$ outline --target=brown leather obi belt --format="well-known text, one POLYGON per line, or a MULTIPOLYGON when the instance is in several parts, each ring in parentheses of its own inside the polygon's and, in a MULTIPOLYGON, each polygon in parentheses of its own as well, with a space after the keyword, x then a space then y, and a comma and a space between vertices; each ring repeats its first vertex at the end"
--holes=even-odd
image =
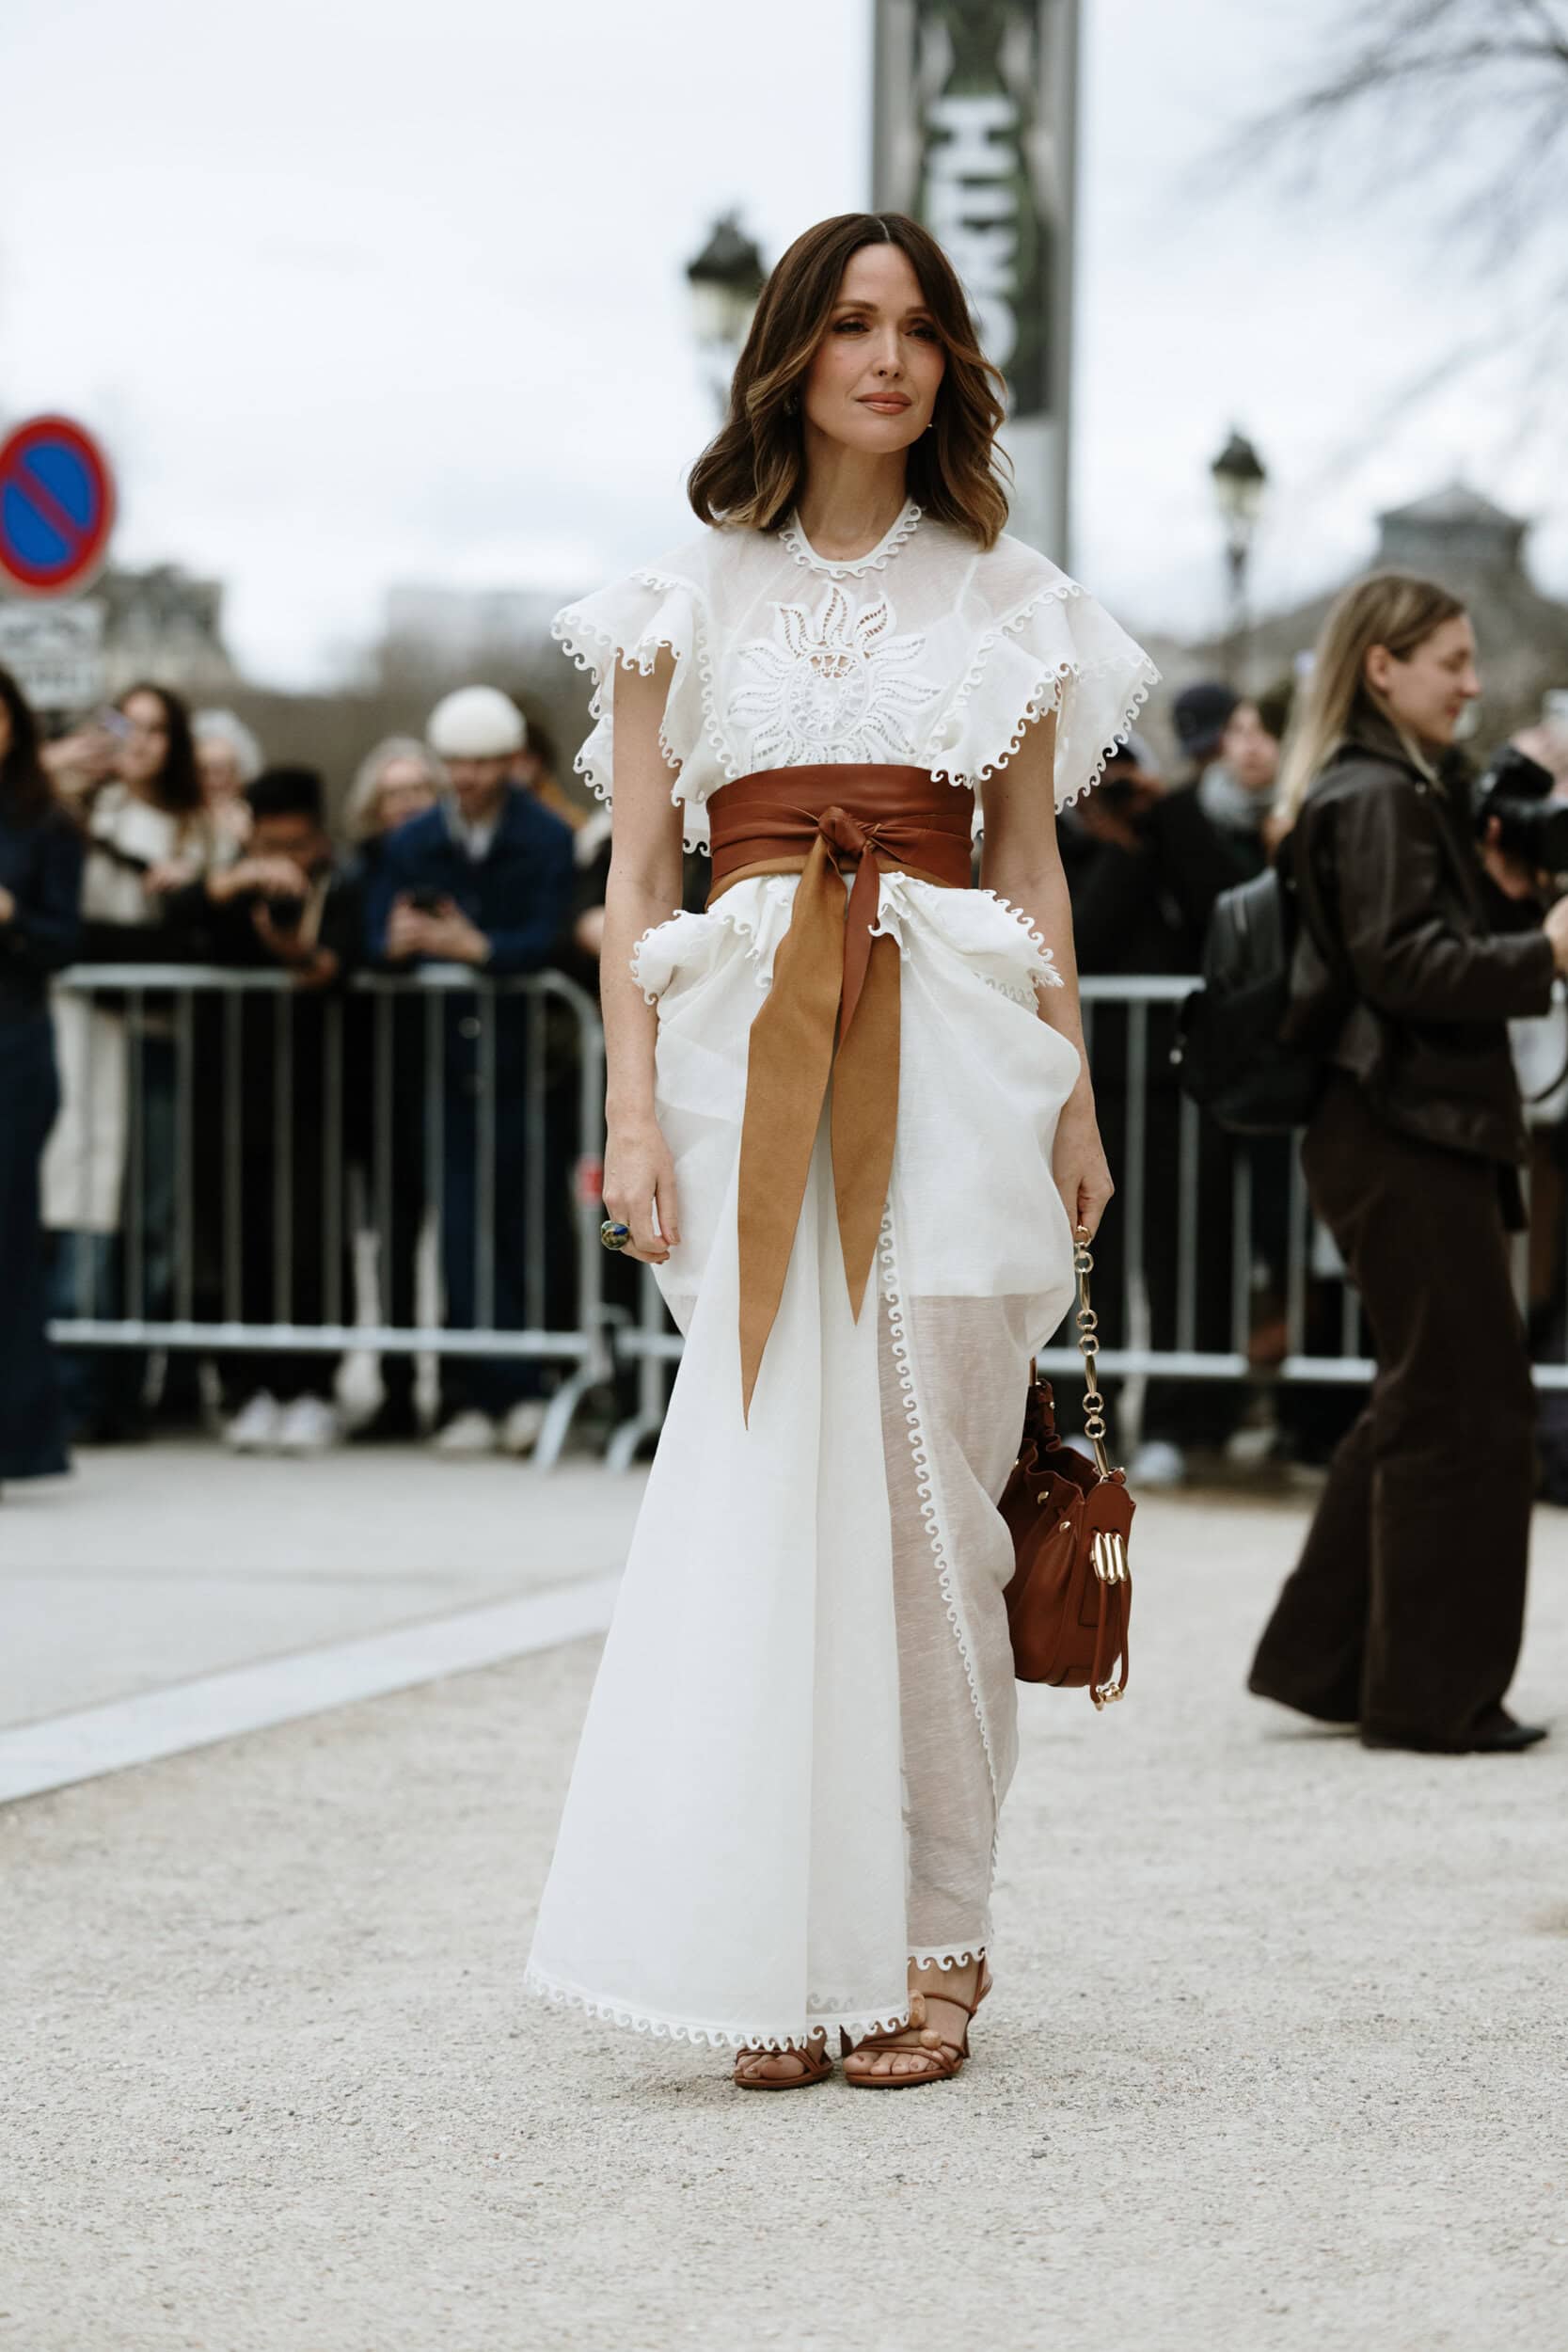
POLYGON ((777 952, 772 986, 751 1028, 739 1172, 740 1345, 743 1407, 747 1419, 764 1351, 781 1301, 830 1075, 833 1082, 831 1137, 838 1227, 852 1313, 858 1322, 890 1184, 898 1100, 901 956, 895 939, 876 934, 881 873, 896 871, 948 887, 969 886, 974 793, 912 767, 844 764, 756 771, 723 787, 709 802, 713 875, 708 905, 739 881, 768 874, 801 874, 789 926, 777 952), (856 879, 847 895, 839 878, 853 867, 856 879))

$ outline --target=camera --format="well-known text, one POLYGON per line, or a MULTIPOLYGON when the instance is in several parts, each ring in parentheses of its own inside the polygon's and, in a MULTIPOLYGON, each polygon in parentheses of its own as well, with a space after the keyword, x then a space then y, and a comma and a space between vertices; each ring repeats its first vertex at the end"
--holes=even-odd
POLYGON ((267 892, 257 891, 246 894, 245 904, 264 914, 274 930, 280 933, 290 933, 298 930, 304 915, 306 900, 298 896, 274 896, 267 892))
POLYGON ((1568 803, 1555 797, 1555 781, 1550 771, 1515 747, 1508 746, 1496 756, 1478 782, 1473 799, 1477 834, 1484 840, 1493 818, 1498 825, 1497 846, 1525 862, 1532 870, 1557 874, 1568 872, 1568 803))

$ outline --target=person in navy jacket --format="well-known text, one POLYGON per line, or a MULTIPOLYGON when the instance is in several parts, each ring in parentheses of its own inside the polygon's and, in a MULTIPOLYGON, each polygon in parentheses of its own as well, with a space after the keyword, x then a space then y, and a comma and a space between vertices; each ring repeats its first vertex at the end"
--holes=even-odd
MULTIPOLYGON (((444 764, 449 788, 439 806, 402 827, 387 840, 370 893, 367 917, 371 958, 396 969, 424 962, 466 963, 498 977, 536 972, 550 962, 572 913, 575 874, 571 829, 510 781, 510 771, 527 738, 521 715, 506 695, 476 685, 448 695, 431 715, 427 740, 444 764)), ((521 1329, 528 1322, 525 1293, 528 1025, 522 1000, 451 997, 445 1023, 441 1130, 441 1244, 448 1327, 521 1329), (482 1069, 492 1046, 496 1067, 492 1216, 482 1220, 482 1069)), ((435 1444, 450 1455, 531 1450, 544 1416, 540 1368, 516 1359, 443 1359, 442 1410, 435 1444)))
POLYGON ((78 947, 83 845, 79 831, 56 804, 40 761, 35 719, 15 679, 0 669, 0 1482, 62 1473, 69 1469, 56 1373, 46 1334, 46 1278, 40 1205, 40 1162, 58 1108, 59 1090, 48 999, 48 975, 69 963, 78 947))

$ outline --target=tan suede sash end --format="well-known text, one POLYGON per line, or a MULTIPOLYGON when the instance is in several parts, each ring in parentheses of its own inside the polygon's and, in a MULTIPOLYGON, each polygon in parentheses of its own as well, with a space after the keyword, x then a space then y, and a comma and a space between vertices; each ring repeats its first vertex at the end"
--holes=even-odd
POLYGON ((896 1128, 900 1022, 900 954, 895 939, 876 934, 881 872, 899 871, 949 887, 969 886, 974 794, 969 788, 936 783, 923 770, 895 766, 827 765, 754 772, 722 787, 708 803, 713 866, 709 903, 738 881, 765 873, 800 873, 789 927, 777 951, 771 990, 751 1026, 739 1171, 740 1345, 743 1413, 747 1416, 786 1277, 829 1078, 833 1080, 831 1139, 839 1237, 852 1312, 858 1321, 889 1187, 896 1128), (853 866, 856 878, 847 895, 839 875, 853 866))

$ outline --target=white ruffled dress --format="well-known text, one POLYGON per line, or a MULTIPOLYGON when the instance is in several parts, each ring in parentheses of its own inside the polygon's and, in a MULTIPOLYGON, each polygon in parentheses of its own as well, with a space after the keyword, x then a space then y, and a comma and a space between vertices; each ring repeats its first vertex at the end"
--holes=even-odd
MULTIPOLYGON (((722 2045, 800 2042, 819 2026, 860 2032, 907 2016, 907 1961, 959 1962, 986 1946, 996 1821, 1016 1757, 1015 1692, 1003 1598, 1012 1553, 995 1505, 1016 1453, 1029 1359, 1070 1301, 1072 1245, 1050 1168, 1057 1115, 1078 1075, 1075 1052, 1038 1016, 1037 988, 1057 982, 1049 946, 990 892, 948 890, 894 873, 881 878, 879 923, 903 952, 899 1122, 876 1275, 858 1323, 847 1305, 824 1119, 784 1290, 746 1425, 740 1397, 736 1189, 749 1032, 791 914, 794 875, 735 883, 706 914, 680 914, 641 942, 634 970, 657 1010, 657 1105, 675 1164, 683 1241, 658 1277, 687 1343, 582 1737, 527 1974, 531 1989, 645 2031, 722 2045)), ((982 791, 1034 719, 1055 709, 1057 804, 1087 789, 1157 675, 1147 657, 1088 595, 1037 552, 1006 537, 987 553, 910 504, 878 548, 853 564, 821 559, 800 532, 706 531, 669 559, 565 610, 555 632, 595 680, 593 732, 577 764, 606 799, 612 786, 614 672, 675 656, 661 737, 689 845, 707 843, 706 800, 726 782, 756 770, 849 761, 912 765, 982 791)))

